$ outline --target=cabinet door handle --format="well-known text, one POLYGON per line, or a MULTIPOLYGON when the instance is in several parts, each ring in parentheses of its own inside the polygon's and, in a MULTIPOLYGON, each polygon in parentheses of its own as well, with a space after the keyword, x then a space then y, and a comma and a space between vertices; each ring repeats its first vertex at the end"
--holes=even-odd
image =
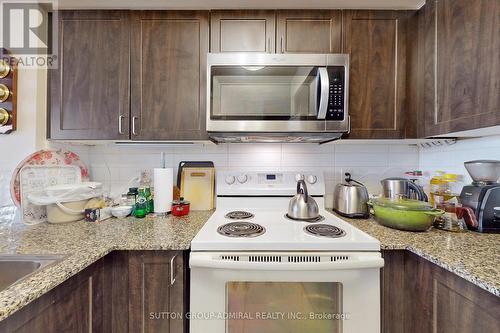
POLYGON ((134 116, 132 118, 132 133, 133 135, 137 135, 136 128, 136 122, 135 122, 138 117, 134 116))
POLYGON ((170 263, 170 285, 174 285, 175 281, 176 281, 175 270, 175 260, 177 256, 178 255, 175 255, 171 258, 170 263))
POLYGON ((284 39, 282 35, 280 38, 280 45, 281 53, 284 53, 284 39))
POLYGON ((125 116, 121 115, 119 117, 118 126, 118 130, 119 134, 123 134, 122 123, 123 118, 125 118, 125 116))

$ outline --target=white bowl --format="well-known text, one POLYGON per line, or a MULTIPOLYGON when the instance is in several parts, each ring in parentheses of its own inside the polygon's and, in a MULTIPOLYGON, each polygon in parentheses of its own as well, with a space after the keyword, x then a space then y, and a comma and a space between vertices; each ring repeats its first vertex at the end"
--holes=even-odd
POLYGON ((116 207, 112 207, 111 212, 114 217, 121 218, 125 217, 131 214, 133 206, 117 206, 116 207))

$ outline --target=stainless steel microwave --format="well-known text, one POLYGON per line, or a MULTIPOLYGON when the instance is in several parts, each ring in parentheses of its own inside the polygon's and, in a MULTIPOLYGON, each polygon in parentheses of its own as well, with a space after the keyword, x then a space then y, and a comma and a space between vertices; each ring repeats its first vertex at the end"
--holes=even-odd
POLYGON ((340 138, 342 134, 348 132, 350 127, 348 105, 349 57, 345 54, 273 54, 255 53, 209 53, 207 60, 207 130, 211 139, 217 142, 313 142, 322 143, 340 138))

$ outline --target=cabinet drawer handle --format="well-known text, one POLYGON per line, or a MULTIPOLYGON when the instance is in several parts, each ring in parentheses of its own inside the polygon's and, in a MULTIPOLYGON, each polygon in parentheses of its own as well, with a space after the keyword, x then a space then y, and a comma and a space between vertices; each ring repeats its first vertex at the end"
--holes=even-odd
POLYGON ((118 129, 119 134, 123 134, 122 123, 123 118, 125 118, 125 116, 121 115, 119 116, 118 129))
POLYGON ((133 135, 137 135, 136 128, 136 119, 138 119, 138 117, 134 116, 132 118, 132 133, 133 135))
POLYGON ((174 263, 177 256, 178 255, 175 255, 171 258, 170 263, 170 285, 174 285, 174 284, 176 280, 175 271, 175 265, 174 263))

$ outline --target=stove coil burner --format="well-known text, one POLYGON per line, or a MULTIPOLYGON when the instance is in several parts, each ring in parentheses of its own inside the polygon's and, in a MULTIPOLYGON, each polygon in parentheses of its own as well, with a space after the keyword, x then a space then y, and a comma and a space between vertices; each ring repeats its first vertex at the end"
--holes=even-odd
POLYGON ((239 220, 250 219, 254 217, 254 214, 244 211, 232 211, 228 213, 224 216, 228 219, 235 220, 239 220))
POLYGON ((309 225, 305 227, 304 226, 304 231, 309 234, 316 236, 335 238, 339 238, 344 236, 346 235, 345 231, 335 226, 330 225, 326 224, 312 224, 314 225, 309 225))
POLYGON ((239 221, 235 222, 228 223, 218 227, 217 232, 222 235, 230 237, 256 237, 265 233, 265 228, 260 225, 254 223, 239 221))
POLYGON ((290 216, 287 214, 285 214, 285 218, 286 218, 293 221, 303 222, 316 223, 321 221, 324 220, 324 217, 320 215, 317 217, 309 219, 300 219, 294 218, 290 216))

